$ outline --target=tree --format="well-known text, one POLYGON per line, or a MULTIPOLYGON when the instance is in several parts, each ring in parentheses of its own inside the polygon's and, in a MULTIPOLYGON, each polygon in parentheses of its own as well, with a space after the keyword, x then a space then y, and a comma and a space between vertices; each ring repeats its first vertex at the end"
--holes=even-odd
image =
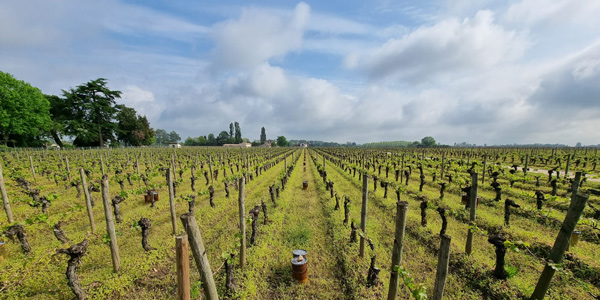
POLYGON ((281 147, 285 147, 289 145, 288 144, 287 139, 283 136, 278 136, 277 139, 277 145, 281 147))
POLYGON ((425 136, 427 137, 422 138, 421 143, 424 147, 432 147, 436 145, 436 142, 434 138, 430 136, 425 136))
POLYGON ((177 132, 173 131, 172 131, 168 134, 169 138, 169 143, 176 143, 180 141, 181 139, 181 138, 177 132))
POLYGON ((118 123, 118 127, 116 131, 118 139, 126 144, 126 145, 135 146, 149 145, 153 143, 155 138, 155 133, 145 116, 139 116, 135 110, 135 109, 127 107, 123 105, 118 105, 119 111, 116 117, 118 123))
POLYGON ((264 127, 262 127, 261 130, 260 138, 260 142, 261 144, 265 144, 266 140, 266 132, 264 127))
POLYGON ((232 142, 234 139, 234 124, 232 123, 230 123, 229 128, 229 137, 232 142))
POLYGON ((210 146, 215 146, 216 144, 216 140, 214 134, 210 133, 207 138, 207 144, 210 146))
POLYGON ((12 75, 0 71, 0 138, 6 145, 9 140, 13 140, 13 145, 28 146, 41 145, 41 136, 51 128, 51 120, 49 110, 50 106, 49 102, 44 96, 40 90, 23 81, 15 79, 12 75))
POLYGON ((49 131, 50 136, 54 139, 55 143, 61 147, 65 147, 64 146, 60 137, 66 133, 66 124, 71 118, 70 114, 70 110, 67 103, 65 99, 59 97, 54 95, 44 95, 50 104, 50 113, 52 122, 49 131))
POLYGON ((67 124, 66 129, 68 134, 75 136, 74 144, 78 146, 98 146, 102 147, 109 139, 114 141, 114 131, 118 125, 113 121, 117 112, 115 99, 121 97, 121 91, 111 91, 107 86, 107 80, 103 78, 99 78, 78 86, 74 89, 72 88, 67 91, 63 90, 64 96, 71 111, 71 118, 67 124))
POLYGON ((226 131, 221 131, 217 137, 216 136, 216 141, 217 145, 221 146, 229 141, 229 133, 226 131))
POLYGON ((239 123, 237 122, 234 123, 235 131, 235 143, 241 143, 242 141, 242 135, 239 123))
POLYGON ((163 129, 156 129, 155 134, 155 144, 160 145, 165 145, 169 143, 169 134, 163 129))

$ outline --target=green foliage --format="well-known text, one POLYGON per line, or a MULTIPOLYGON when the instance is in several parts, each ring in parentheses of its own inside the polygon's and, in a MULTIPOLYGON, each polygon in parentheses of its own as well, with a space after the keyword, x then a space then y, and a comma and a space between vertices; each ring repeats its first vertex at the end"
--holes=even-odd
POLYGON ((288 145, 287 138, 286 140, 285 136, 278 136, 277 139, 277 146, 282 147, 287 147, 288 145))
POLYGON ((305 222, 300 222, 295 224, 294 224, 287 228, 284 233, 284 239, 285 243, 293 247, 303 247, 307 246, 312 236, 312 230, 309 225, 305 222))
POLYGON ((261 128, 260 139, 260 144, 264 144, 266 141, 266 132, 264 127, 261 128))
POLYGON ((505 271, 506 271, 507 278, 511 278, 515 276, 515 275, 519 273, 519 269, 517 266, 513 266, 509 264, 508 263, 505 267, 505 271))
POLYGON ((202 281, 195 281, 197 282, 192 282, 190 289, 191 288, 190 294, 191 298, 195 299, 199 297, 200 297, 200 292, 202 289, 202 281))
POLYGON ((510 250, 515 252, 519 252, 519 249, 524 248, 526 248, 530 246, 529 243, 528 243, 521 241, 511 242, 513 241, 506 240, 504 243, 505 247, 510 250))
POLYGON ((135 146, 150 145, 154 142, 155 136, 155 131, 151 128, 146 116, 137 115, 135 109, 127 107, 123 105, 118 105, 119 111, 116 117, 118 123, 118 127, 116 131, 117 137, 119 140, 129 146, 135 146))
POLYGON ((66 125, 67 133, 76 137, 73 143, 78 146, 98 146, 103 147, 106 142, 115 140, 114 133, 117 128, 117 125, 114 120, 118 111, 115 100, 121 96, 121 91, 111 91, 107 86, 107 80, 103 78, 99 78, 76 87, 75 89, 63 90, 63 94, 67 105, 70 109, 69 114, 69 120, 66 125))
POLYGON ((411 274, 403 267, 397 265, 393 267, 393 271, 397 272, 402 279, 404 284, 410 291, 413 298, 419 300, 427 300, 427 295, 425 287, 421 284, 416 285, 413 278, 409 275, 411 274))
POLYGON ((385 141, 383 142, 379 142, 365 143, 362 145, 363 147, 374 148, 384 148, 405 147, 410 147, 412 144, 412 142, 404 141, 385 141))
POLYGON ((242 135, 240 126, 238 122, 234 122, 235 131, 234 138, 234 142, 237 143, 241 143, 242 141, 242 135))
POLYGON ((422 146, 428 147, 432 147, 436 145, 436 142, 434 138, 430 136, 425 136, 427 137, 422 138, 421 142, 422 146))
POLYGON ((25 222, 25 223, 29 225, 39 223, 47 223, 48 221, 48 215, 43 213, 41 214, 32 216, 32 217, 26 219, 25 222))
POLYGON ((42 145, 41 138, 44 133, 51 128, 50 110, 50 103, 44 96, 40 90, 23 81, 16 79, 9 74, 0 71, 0 137, 1 143, 5 144, 9 141, 16 146, 38 146, 42 145))
POLYGON ((234 141, 230 140, 229 133, 226 131, 221 131, 217 137, 216 136, 216 141, 217 145, 221 146, 224 144, 229 143, 234 141))
MULTIPOLYGON (((141 231, 141 227, 138 222, 139 221, 133 221, 131 226, 131 230, 136 231, 141 231)), ((110 239, 107 240, 110 241, 110 239)))
POLYGON ((474 223, 470 223, 469 226, 469 231, 473 233, 478 233, 483 235, 487 235, 488 233, 487 231, 480 228, 475 224, 474 223))

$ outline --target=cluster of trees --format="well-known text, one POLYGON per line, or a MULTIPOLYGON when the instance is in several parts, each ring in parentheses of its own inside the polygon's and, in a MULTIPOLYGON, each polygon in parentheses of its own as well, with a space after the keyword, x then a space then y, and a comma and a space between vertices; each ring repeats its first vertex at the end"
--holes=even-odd
POLYGON ((229 124, 229 131, 224 130, 219 133, 216 137, 213 133, 208 134, 208 136, 201 136, 194 138, 189 136, 184 142, 184 146, 221 146, 225 144, 238 144, 244 142, 248 142, 248 139, 242 138, 241 128, 238 122, 234 122, 229 124))
POLYGON ((314 140, 290 140, 289 143, 290 146, 297 146, 301 144, 302 143, 306 143, 308 146, 313 147, 357 147, 357 143, 355 142, 346 142, 345 144, 341 144, 336 142, 312 141, 314 140))
POLYGON ((108 144, 113 145, 124 144, 130 146, 150 145, 154 142, 155 134, 146 117, 138 115, 134 108, 116 104, 116 99, 120 98, 122 92, 110 90, 107 86, 107 79, 99 78, 67 90, 63 90, 63 96, 45 95, 38 89, 23 81, 16 79, 8 73, 0 72, 0 139, 4 145, 33 147, 44 145, 49 137, 60 146, 64 146, 63 140, 65 136, 74 137, 73 144, 77 146, 93 146, 102 147, 108 144))
POLYGON ((170 143, 177 143, 182 140, 181 139, 181 138, 177 132, 173 131, 169 133, 167 133, 167 131, 163 129, 156 129, 155 134, 155 145, 166 145, 170 143))
POLYGON ((362 145, 363 147, 374 148, 382 148, 405 147, 409 148, 422 147, 431 147, 438 146, 434 138, 430 136, 426 137, 422 138, 421 142, 417 141, 412 142, 406 141, 392 141, 380 142, 366 143, 362 145))

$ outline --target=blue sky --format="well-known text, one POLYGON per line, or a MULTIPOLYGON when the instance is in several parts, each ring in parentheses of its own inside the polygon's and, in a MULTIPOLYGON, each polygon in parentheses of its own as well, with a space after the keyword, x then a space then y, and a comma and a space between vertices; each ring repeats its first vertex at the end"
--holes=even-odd
POLYGON ((358 143, 387 140, 419 140, 425 136, 432 136, 442 143, 466 142, 479 144, 532 143, 600 144, 600 47, 600 2, 556 0, 493 1, 480 0, 436 1, 132 1, 22 0, 0 2, 0 69, 41 89, 44 93, 61 95, 61 91, 100 77, 109 78, 109 87, 123 92, 121 102, 146 115, 154 128, 178 131, 182 137, 217 134, 234 121, 240 122, 243 136, 255 141, 264 125, 269 139, 282 135, 288 138, 358 143))

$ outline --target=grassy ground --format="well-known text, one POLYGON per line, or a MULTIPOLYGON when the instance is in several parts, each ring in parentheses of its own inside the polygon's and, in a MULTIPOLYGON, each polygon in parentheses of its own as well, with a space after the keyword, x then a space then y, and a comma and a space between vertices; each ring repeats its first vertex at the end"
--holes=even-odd
MULTIPOLYGON (((476 231, 472 255, 465 255, 466 235, 469 227, 458 184, 449 185, 444 200, 439 200, 439 186, 430 180, 435 169, 425 168, 428 183, 418 192, 418 172, 414 168, 408 186, 396 183, 391 172, 388 179, 391 183, 386 199, 381 185, 374 192, 372 176, 369 181, 367 218, 365 234, 373 243, 374 251, 367 247, 364 257, 359 256, 359 242, 350 243, 350 222, 361 228, 362 181, 326 159, 327 179, 334 181, 334 190, 340 200, 340 209, 335 209, 336 199, 330 195, 318 171, 323 165, 323 152, 311 150, 294 150, 294 160, 290 155, 283 161, 283 151, 273 153, 257 150, 247 153, 218 149, 177 151, 178 170, 185 171, 177 187, 176 216, 188 211, 187 195, 194 194, 190 186, 190 164, 196 164, 196 189, 202 193, 196 198, 195 212, 220 296, 229 299, 381 299, 387 296, 395 231, 396 197, 393 186, 401 186, 404 190, 401 196, 409 205, 401 266, 409 272, 416 285, 422 285, 431 298, 435 278, 441 221, 434 209, 440 205, 456 213, 450 217, 447 232, 452 238, 450 266, 445 292, 446 299, 525 299, 530 295, 543 267, 542 257, 553 244, 559 228, 523 213, 513 213, 510 228, 503 226, 503 202, 493 202, 494 192, 483 184, 478 192, 483 198, 477 210, 477 227, 491 231, 500 228, 511 241, 526 241, 532 246, 519 252, 507 252, 507 265, 516 272, 508 280, 498 280, 492 276, 495 260, 494 248, 481 231, 476 231), (260 212, 256 243, 250 246, 251 222, 246 222, 248 242, 246 267, 242 270, 235 256, 234 273, 238 287, 234 293, 226 290, 222 253, 235 247, 239 230, 238 192, 233 185, 229 185, 230 197, 226 197, 222 180, 225 169, 228 177, 237 172, 235 165, 244 166, 247 159, 252 169, 269 161, 275 164, 246 184, 246 214, 262 201, 267 203, 268 222, 264 225, 264 214, 260 212), (308 250, 308 284, 297 284, 292 277, 290 260, 294 249, 308 250), (212 168, 220 170, 220 178, 214 182, 216 207, 210 207, 203 172, 209 169, 208 154, 212 168), (269 185, 280 185, 287 166, 295 165, 274 206, 270 199, 269 185), (367 272, 373 255, 380 270, 378 285, 366 287, 367 272), (420 196, 424 196, 431 202, 427 214, 428 226, 421 226, 420 196), (344 196, 350 197, 348 224, 344 224, 344 196), (302 190, 303 181, 309 182, 309 189, 302 190)), ((143 181, 135 179, 133 187, 126 184, 127 200, 120 205, 124 220, 116 225, 122 268, 118 273, 113 273, 109 247, 103 240, 106 229, 100 193, 92 193, 97 205, 93 208, 97 231, 90 239, 88 253, 83 257, 78 273, 90 299, 173 299, 176 295, 175 244, 163 167, 169 167, 174 151, 140 151, 140 172, 149 174, 151 187, 155 187, 161 196, 154 209, 144 203, 143 196, 136 192, 144 189, 143 181), (140 230, 133 224, 142 217, 148 217, 152 224, 149 241, 154 250, 147 252, 142 249, 140 230)), ((7 240, 4 258, 0 263, 0 299, 72 299, 65 275, 67 256, 54 254, 58 248, 68 248, 54 238, 51 226, 63 219, 66 223, 62 228, 73 244, 81 241, 90 229, 83 196, 77 199, 75 188, 64 189, 65 182, 54 183, 52 176, 38 174, 35 182, 29 172, 29 163, 23 154, 18 163, 15 157, 8 157, 15 166, 6 167, 4 172, 15 219, 24 224, 33 251, 27 255, 22 253, 18 241, 7 240), (60 197, 52 203, 47 214, 42 216, 39 207, 29 207, 30 197, 23 194, 9 174, 22 174, 42 191, 41 195, 55 194, 60 197)), ((553 279, 547 299, 587 299, 600 293, 600 244, 586 237, 568 252, 572 260, 564 264, 566 272, 559 272, 553 279)), ((74 177, 80 165, 93 170, 92 179, 99 179, 100 165, 89 163, 103 156, 110 172, 139 153, 131 150, 103 152, 71 153, 71 172, 74 177)), ((532 182, 520 181, 511 189, 505 189, 505 194, 535 215, 532 182)), ((55 172, 61 172, 60 159, 54 154, 36 154, 35 163, 39 173, 43 165, 55 172)), ((547 217, 562 220, 566 212, 565 197, 553 200, 545 211, 547 217)), ((200 276, 191 258, 192 295, 198 300, 201 296, 200 276)), ((398 297, 405 299, 412 297, 409 289, 401 283, 398 297)), ((120 189, 115 176, 111 176, 111 196, 117 195, 120 189)), ((122 168, 131 173, 137 172, 131 163, 122 168)), ((10 225, 2 217, 0 227, 4 230, 10 225)), ((177 218, 178 234, 184 232, 177 218)), ((560 190, 564 191, 567 184, 561 183, 560 190)), ((506 178, 502 178, 503 187, 507 185, 506 178)))

